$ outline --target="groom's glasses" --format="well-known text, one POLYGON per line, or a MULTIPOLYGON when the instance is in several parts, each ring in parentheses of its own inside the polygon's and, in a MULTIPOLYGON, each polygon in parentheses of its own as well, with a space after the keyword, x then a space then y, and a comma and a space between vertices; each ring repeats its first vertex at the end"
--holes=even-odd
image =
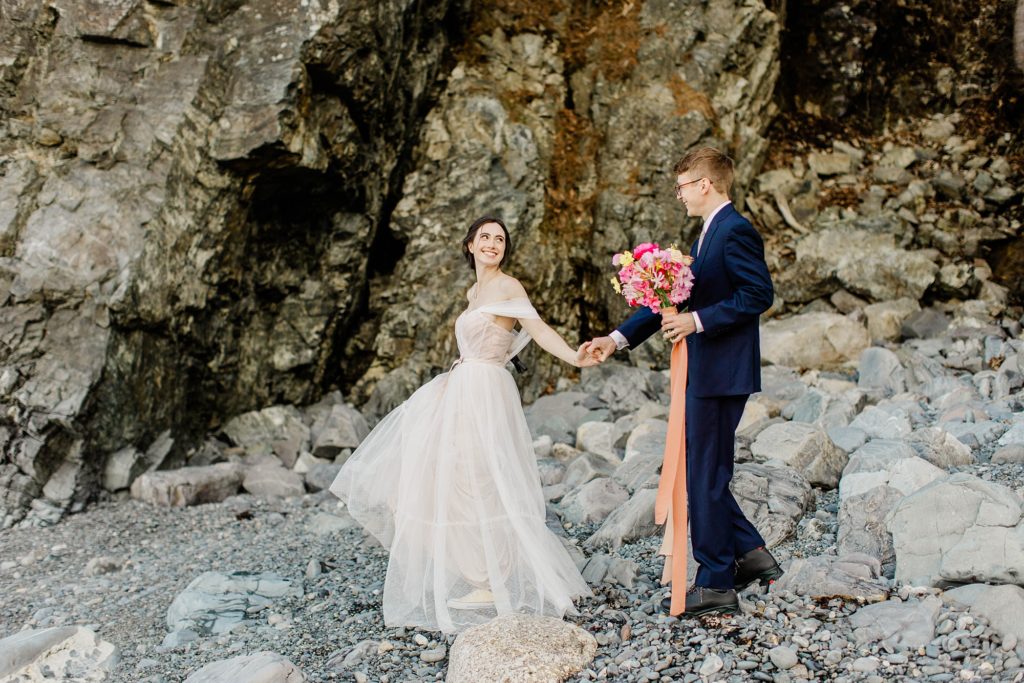
POLYGON ((677 198, 681 198, 682 187, 683 188, 688 185, 699 182, 704 179, 702 176, 701 178, 683 183, 677 184, 675 186, 675 194, 677 198))

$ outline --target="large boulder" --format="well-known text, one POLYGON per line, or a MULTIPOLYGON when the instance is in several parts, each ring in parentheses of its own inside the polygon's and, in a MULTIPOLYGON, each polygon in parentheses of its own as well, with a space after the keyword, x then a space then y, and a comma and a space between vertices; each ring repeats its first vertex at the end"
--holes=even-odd
POLYGON ((902 329, 904 322, 912 315, 922 309, 916 299, 908 298, 902 298, 891 301, 884 301, 866 306, 864 308, 869 335, 873 341, 897 341, 902 335, 902 329))
POLYGON ((907 445, 898 441, 873 440, 851 454, 839 485, 839 529, 836 548, 840 554, 865 554, 879 559, 885 574, 891 576, 895 566, 895 554, 891 536, 886 526, 887 515, 901 499, 929 483, 946 476, 945 472, 920 457, 907 445))
POLYGON ((867 392, 874 393, 884 396, 891 396, 905 391, 907 387, 906 372, 896 354, 888 349, 877 347, 873 347, 864 350, 860 357, 858 365, 858 387, 867 392))
POLYGON ((282 405, 242 414, 231 419, 222 428, 223 433, 237 446, 242 447, 249 455, 258 455, 272 453, 278 457, 286 467, 292 468, 301 452, 309 448, 310 429, 303 421, 301 413, 295 407, 282 405))
POLYGON ((812 503, 814 495, 810 484, 800 472, 793 468, 771 463, 741 463, 735 466, 735 473, 730 488, 741 509, 762 535, 768 547, 773 547, 786 540, 795 533, 798 523, 812 503))
POLYGON ((565 496, 560 503, 559 509, 562 519, 578 524, 604 521, 610 513, 629 500, 629 493, 619 484, 607 477, 602 477, 590 481, 565 496))
POLYGON ((177 507, 220 502, 237 493, 245 476, 242 466, 235 463, 220 463, 212 465, 146 473, 136 479, 131 486, 131 494, 133 498, 157 505, 177 507))
POLYGON ((619 548, 623 543, 657 534, 659 529, 654 520, 655 501, 657 493, 657 489, 640 489, 635 492, 629 500, 611 513, 597 530, 584 543, 589 548, 609 547, 613 550, 619 548))
POLYGON ((297 497, 305 495, 304 477, 296 472, 272 464, 251 467, 246 470, 241 486, 248 492, 262 499, 297 497))
POLYGON ((598 644, 591 634, 577 626, 555 618, 521 614, 498 616, 489 622, 469 628, 457 637, 449 652, 447 683, 478 683, 482 681, 562 681, 585 668, 594 658, 598 644))
POLYGON ((847 455, 833 443, 824 429, 815 425, 794 422, 775 424, 761 432, 751 446, 751 453, 757 462, 778 461, 801 472, 811 484, 831 488, 838 485, 841 472, 847 463, 847 455))
POLYGON ((999 484, 985 481, 964 472, 935 481, 900 501, 889 517, 887 525, 892 536, 896 555, 896 579, 903 581, 929 585, 941 585, 946 582, 1024 583, 1024 524, 1021 499, 1015 492, 999 484))
POLYGON ((761 325, 760 336, 762 358, 770 363, 792 367, 808 369, 835 367, 856 359, 871 344, 866 328, 851 318, 830 313, 807 313, 783 319, 772 319, 761 325))
POLYGON ((313 455, 322 458, 333 459, 344 449, 354 449, 359 445, 369 432, 368 424, 362 414, 351 406, 339 403, 332 406, 331 409, 314 422, 310 430, 310 435, 313 455))

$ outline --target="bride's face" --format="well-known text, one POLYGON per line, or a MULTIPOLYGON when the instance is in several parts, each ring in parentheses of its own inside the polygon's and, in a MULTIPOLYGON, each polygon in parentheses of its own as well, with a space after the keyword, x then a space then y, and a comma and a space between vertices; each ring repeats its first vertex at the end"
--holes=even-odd
POLYGON ((502 261, 506 248, 506 244, 504 232, 500 225, 493 223, 486 223, 479 228, 472 242, 470 249, 476 262, 481 265, 488 266, 498 266, 502 261))

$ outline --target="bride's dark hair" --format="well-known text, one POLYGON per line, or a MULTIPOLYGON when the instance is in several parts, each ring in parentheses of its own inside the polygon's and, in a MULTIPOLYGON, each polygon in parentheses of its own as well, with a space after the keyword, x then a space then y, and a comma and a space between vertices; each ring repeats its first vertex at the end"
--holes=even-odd
POLYGON ((480 227, 488 223, 494 223, 499 225, 503 230, 505 237, 505 251, 501 260, 499 266, 503 264, 513 253, 513 243, 508 229, 503 220, 493 216, 485 215, 475 220, 470 227, 462 243, 462 251, 471 270, 475 269, 475 261, 473 255, 469 249, 469 245, 473 242, 480 227))

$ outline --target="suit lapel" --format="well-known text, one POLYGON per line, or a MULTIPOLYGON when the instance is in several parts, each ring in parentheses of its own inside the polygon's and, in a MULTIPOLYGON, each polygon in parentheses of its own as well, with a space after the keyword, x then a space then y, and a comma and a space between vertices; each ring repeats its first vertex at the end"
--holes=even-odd
POLYGON ((734 210, 732 205, 730 204, 720 210, 714 217, 708 229, 699 253, 696 258, 693 269, 695 279, 699 277, 701 271, 707 255, 714 241, 715 235, 719 227, 729 213, 734 210))

